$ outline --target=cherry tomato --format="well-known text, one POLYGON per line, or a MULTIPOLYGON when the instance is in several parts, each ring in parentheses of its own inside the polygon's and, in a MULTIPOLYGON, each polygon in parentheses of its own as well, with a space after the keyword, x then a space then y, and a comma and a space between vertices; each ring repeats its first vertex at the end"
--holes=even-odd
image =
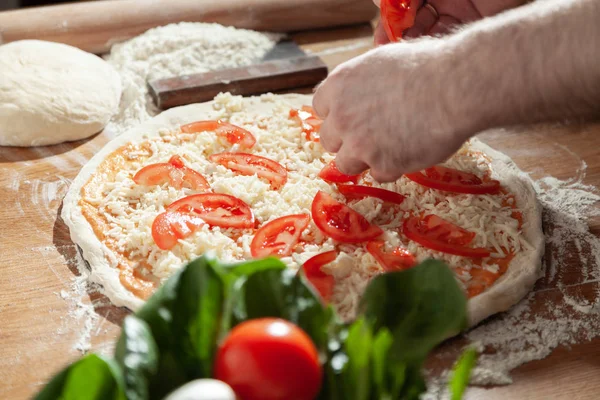
POLYGON ((434 189, 457 193, 470 194, 490 194, 497 193, 500 189, 500 182, 496 180, 490 180, 485 182, 477 176, 471 173, 461 171, 451 168, 440 166, 435 166, 425 169, 423 173, 422 171, 406 174, 406 177, 424 186, 434 189))
POLYGON ((474 232, 469 232, 441 218, 434 215, 429 215, 422 217, 416 216, 411 217, 404 221, 403 229, 403 233, 410 239, 430 249, 450 254, 475 258, 481 258, 490 256, 490 250, 483 248, 472 248, 467 246, 472 241, 475 236, 474 232))
POLYGON ((389 272, 405 270, 413 267, 416 263, 415 257, 406 249, 399 247, 397 247, 391 251, 387 252, 385 250, 385 243, 382 241, 369 241, 366 246, 367 251, 371 254, 384 269, 389 272))
POLYGON ((414 25, 416 15, 419 5, 419 0, 381 0, 380 8, 381 16, 381 20, 388 38, 391 42, 395 42, 401 39, 403 32, 414 25))
POLYGON ((296 215, 290 215, 275 219, 262 226, 255 235, 251 243, 251 252, 253 257, 258 258, 271 256, 285 257, 291 254, 301 235, 308 225, 310 221, 310 216, 306 214, 298 214, 296 215))
POLYGON ((301 125, 306 136, 306 140, 312 140, 316 142, 320 141, 319 140, 319 134, 320 128, 323 122, 315 113, 312 107, 304 105, 306 106, 302 106, 300 110, 296 109, 291 109, 289 114, 291 118, 294 118, 301 125))
POLYGON ((337 257, 338 253, 334 250, 325 252, 312 257, 304 263, 301 270, 303 271, 307 279, 315 288, 319 293, 325 302, 328 303, 332 295, 335 282, 333 276, 327 274, 322 271, 322 267, 334 261, 337 257))
POLYGON ((278 189, 286 183, 287 179, 287 170, 277 162, 264 157, 246 153, 221 153, 214 154, 209 157, 211 161, 218 163, 230 169, 243 175, 256 175, 269 181, 273 189, 278 189))
POLYGON ((227 228, 252 228, 254 225, 254 217, 250 208, 246 203, 236 197, 225 194, 207 193, 188 196, 178 200, 168 206, 166 211, 176 211, 186 213, 191 213, 199 217, 211 226, 217 226, 227 228))
POLYGON ((207 131, 216 131, 217 136, 225 138, 230 144, 237 144, 237 143, 246 148, 250 148, 254 146, 256 142, 256 140, 253 134, 247 130, 238 126, 219 120, 207 120, 203 121, 199 121, 180 126, 183 133, 195 133, 207 131))
POLYGON ((183 160, 178 155, 174 155, 167 163, 157 163, 146 166, 141 169, 134 175, 133 179, 135 183, 148 186, 155 185, 162 185, 167 182, 176 189, 180 189, 186 187, 196 190, 206 190, 210 189, 209 185, 205 178, 200 174, 192 169, 185 167, 183 160))
POLYGON ((152 236, 157 246, 163 250, 169 250, 175 246, 179 239, 183 239, 189 236, 199 227, 205 223, 202 219, 196 216, 185 213, 168 211, 160 214, 156 217, 152 225, 152 236))
POLYGON ((367 241, 380 236, 383 232, 378 226, 370 224, 363 216, 346 205, 339 202, 320 190, 312 201, 312 217, 317 227, 326 235, 337 241, 347 243, 358 243, 367 241))
POLYGON ((405 196, 395 192, 384 189, 367 186, 344 184, 338 184, 337 187, 340 193, 342 193, 348 200, 361 199, 367 197, 374 197, 386 202, 397 204, 401 204, 404 200, 405 196))
POLYGON ((356 183, 360 177, 360 175, 350 175, 344 174, 338 170, 335 164, 335 159, 327 165, 319 172, 318 176, 324 180, 331 183, 338 183, 351 182, 356 183))
POLYGON ((322 383, 322 369, 319 361, 317 349, 307 334, 297 326, 285 320, 272 318, 262 318, 245 321, 234 327, 217 350, 215 366, 215 378, 228 384, 241 400, 314 400, 318 394, 322 383))

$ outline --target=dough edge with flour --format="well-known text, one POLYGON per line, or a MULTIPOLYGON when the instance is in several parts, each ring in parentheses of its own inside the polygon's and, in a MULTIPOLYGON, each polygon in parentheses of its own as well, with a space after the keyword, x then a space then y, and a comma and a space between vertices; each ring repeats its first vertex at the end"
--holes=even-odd
MULTIPOLYGON (((117 137, 110 142, 85 165, 73 182, 63 202, 62 218, 70 229, 71 238, 82 250, 84 259, 91 265, 90 280, 103 286, 104 292, 113 304, 136 310, 145 302, 121 286, 118 270, 112 267, 109 259, 110 251, 95 235, 91 226, 82 214, 78 205, 81 189, 94 173, 98 165, 114 151, 133 140, 143 137, 149 138, 158 136, 161 129, 176 129, 179 125, 202 119, 211 119, 217 114, 211 102, 173 108, 117 137)), ((514 258, 506 272, 490 289, 468 301, 469 326, 473 326, 492 315, 506 310, 521 300, 532 289, 535 282, 541 275, 541 259, 544 249, 544 237, 541 225, 541 207, 537 200, 530 178, 520 170, 509 157, 489 147, 477 139, 471 139, 470 146, 473 150, 483 152, 491 158, 492 167, 504 186, 508 187, 516 196, 518 208, 523 212, 523 234, 533 249, 521 253, 514 258)), ((269 103, 263 103, 260 97, 243 98, 243 109, 259 113, 270 113, 269 103)), ((276 97, 295 108, 312 102, 312 95, 287 94, 276 97)))

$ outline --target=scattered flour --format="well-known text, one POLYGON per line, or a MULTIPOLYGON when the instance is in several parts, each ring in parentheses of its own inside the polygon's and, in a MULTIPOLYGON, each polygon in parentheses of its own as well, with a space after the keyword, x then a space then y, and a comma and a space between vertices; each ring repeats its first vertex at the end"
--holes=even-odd
POLYGON ((72 279, 69 291, 61 290, 58 295, 69 303, 69 310, 67 326, 72 326, 73 319, 84 327, 78 332, 77 339, 73 346, 74 349, 86 354, 91 348, 91 341, 94 329, 100 321, 100 317, 96 311, 96 307, 101 305, 89 300, 90 294, 99 293, 101 289, 96 285, 88 282, 88 271, 84 260, 77 250, 75 258, 67 262, 75 265, 80 273, 72 279))
POLYGON ((153 104, 147 89, 147 81, 248 65, 258 61, 281 39, 283 35, 226 27, 218 24, 198 23, 178 23, 152 29, 137 37, 112 47, 111 52, 105 58, 119 73, 122 80, 123 92, 119 112, 113 119, 107 129, 115 134, 119 134, 157 114, 159 110, 153 104))
MULTIPOLYGON (((577 179, 564 181, 549 176, 533 183, 544 209, 544 224, 547 250, 544 262, 546 273, 538 284, 539 288, 507 312, 491 318, 466 334, 466 338, 479 349, 481 354, 472 375, 471 385, 506 385, 512 383, 510 371, 527 362, 545 358, 557 347, 588 341, 600 335, 600 296, 597 285, 600 280, 600 239, 589 231, 588 220, 600 215, 600 210, 594 206, 600 201, 600 196, 596 188, 582 184, 585 173, 585 163, 577 179), (568 269, 577 268, 578 280, 573 278, 574 273, 564 274, 568 269), (590 283, 589 291, 573 285, 590 283)), ((422 398, 429 400, 450 398, 445 388, 448 375, 447 371, 430 379, 428 393, 422 398)))

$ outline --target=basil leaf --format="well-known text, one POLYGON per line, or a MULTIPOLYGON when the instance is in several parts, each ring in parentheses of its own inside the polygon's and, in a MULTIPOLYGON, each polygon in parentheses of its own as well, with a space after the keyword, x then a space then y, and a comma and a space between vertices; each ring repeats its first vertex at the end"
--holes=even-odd
POLYGON ((476 363, 478 354, 474 348, 466 349, 454 366, 450 383, 450 391, 452 395, 451 400, 460 400, 469 383, 471 372, 476 363))
POLYGON ((238 312, 238 316, 248 319, 267 317, 273 317, 282 318, 296 324, 310 336, 317 348, 323 350, 327 344, 330 321, 334 318, 332 309, 324 307, 318 296, 307 283, 303 277, 288 269, 271 269, 257 272, 250 276, 239 289, 243 296, 238 302, 236 309, 243 309, 243 312, 238 312))
MULTIPOLYGON (((404 371, 402 378, 402 390, 397 398, 404 400, 419 400, 421 396, 426 390, 426 385, 421 372, 422 364, 418 363, 407 366, 404 371)), ((396 382, 397 385, 400 382, 396 382)))
POLYGON ((466 305, 466 297, 457 283, 451 270, 439 261, 429 260, 408 270, 388 273, 377 276, 367 286, 359 307, 359 315, 372 322, 376 331, 384 327, 392 333, 394 340, 390 350, 390 356, 400 362, 413 363, 421 363, 432 349, 448 337, 459 332, 467 326, 466 305))
POLYGON ((403 384, 405 369, 405 365, 401 364, 394 369, 388 361, 388 357, 389 351, 393 342, 393 337, 387 328, 382 328, 374 338, 372 351, 373 359, 373 382, 378 399, 387 400, 395 399, 393 394, 399 392, 403 384), (390 384, 390 380, 395 384, 390 384))
POLYGON ((149 381, 153 375, 157 372, 158 364, 158 350, 155 342, 146 323, 131 314, 124 321, 121 334, 115 350, 115 359, 120 366, 123 372, 125 391, 128 400, 144 400, 149 399, 148 387, 149 381))
POLYGON ((346 398, 358 400, 368 400, 371 390, 371 351, 373 343, 373 334, 369 325, 364 320, 360 319, 352 324, 349 328, 347 337, 344 346, 348 359, 344 369, 342 378, 345 384, 345 388, 346 398))
POLYGON ((204 256, 193 261, 173 275, 147 302, 135 315, 147 323, 160 353, 158 370, 150 384, 150 398, 160 398, 189 380, 211 376, 214 352, 216 351, 218 330, 220 325, 224 301, 224 285, 217 270, 219 267, 215 261, 204 256))
POLYGON ((91 354, 70 365, 52 379, 36 397, 37 400, 76 400, 80 399, 99 400, 111 399, 118 400, 125 400, 125 395, 123 389, 123 384, 118 367, 112 362, 94 354, 91 354))
POLYGON ((183 364, 188 379, 201 378, 208 378, 212 376, 213 359, 216 348, 219 327, 224 301, 224 285, 211 263, 202 258, 188 265, 181 277, 178 295, 174 303, 173 318, 173 333, 177 340, 174 349, 179 362, 183 364))

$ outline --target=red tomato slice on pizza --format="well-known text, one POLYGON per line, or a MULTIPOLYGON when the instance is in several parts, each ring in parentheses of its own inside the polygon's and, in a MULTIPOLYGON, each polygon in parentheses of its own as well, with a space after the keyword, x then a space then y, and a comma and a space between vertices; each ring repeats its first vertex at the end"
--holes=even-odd
POLYGON ((430 249, 450 254, 474 258, 481 258, 490 256, 490 250, 483 248, 473 248, 468 246, 475 237, 475 233, 468 231, 437 216, 433 215, 428 215, 424 216, 414 216, 405 220, 403 227, 403 233, 410 239, 430 249))
POLYGON ((385 251, 385 242, 378 240, 368 242, 366 246, 367 250, 387 272, 407 270, 416 264, 416 258, 406 249, 399 247, 397 247, 390 251, 385 251))
POLYGON ((381 0, 380 8, 381 16, 381 22, 383 25, 388 38, 392 43, 400 40, 405 30, 413 26, 419 5, 419 0, 381 0))
POLYGON ((457 193, 470 194, 494 194, 499 192, 500 188, 500 182, 496 180, 492 180, 484 181, 474 174, 447 167, 439 166, 434 166, 418 172, 406 174, 406 177, 424 186, 434 189, 457 193))
POLYGON ((301 109, 291 109, 289 114, 291 118, 296 119, 301 126, 304 132, 307 140, 319 141, 319 133, 323 120, 318 117, 314 111, 312 107, 306 105, 301 107, 301 109))
POLYGON ((253 239, 250 245, 252 257, 259 258, 270 256, 284 257, 290 255, 298 242, 302 233, 306 228, 310 221, 310 216, 306 214, 298 214, 296 215, 290 215, 278 218, 265 224, 258 230, 253 239))
POLYGON ((349 200, 362 199, 368 197, 374 197, 388 203, 401 204, 405 200, 405 196, 395 192, 384 189, 367 186, 346 184, 338 184, 337 187, 340 193, 344 195, 349 200))
POLYGON ((214 154, 209 157, 211 161, 221 164, 227 168, 244 175, 256 175, 269 181, 273 189, 277 189, 284 185, 287 181, 287 169, 280 164, 268 158, 246 153, 221 153, 214 154))
POLYGON ((328 182, 333 183, 340 183, 351 182, 356 183, 360 177, 360 175, 350 175, 344 174, 340 172, 335 163, 335 159, 328 164, 319 172, 318 176, 322 179, 328 182))
POLYGON ((330 301, 335 283, 333 276, 327 274, 322 271, 322 267, 334 261, 337 257, 337 251, 332 250, 312 257, 303 264, 302 269, 307 279, 316 289, 326 303, 330 301))
POLYGON ((152 225, 152 236, 157 246, 163 250, 169 250, 175 246, 179 239, 183 239, 189 236, 199 227, 205 224, 204 220, 197 216, 185 213, 167 211, 158 215, 155 219, 152 225))
POLYGON ((217 136, 225 138, 230 144, 239 144, 246 148, 250 148, 254 146, 256 142, 254 135, 250 131, 235 125, 219 120, 207 120, 203 121, 198 121, 181 126, 182 133, 195 133, 207 131, 212 131, 216 132, 217 136))
POLYGON ((185 213, 190 213, 199 217, 211 226, 216 226, 226 228, 240 228, 242 229, 254 227, 254 216, 249 206, 241 200, 233 196, 225 194, 208 193, 187 196, 174 202, 167 207, 167 211, 175 211, 185 213))
POLYGON ((380 236, 383 232, 379 227, 370 223, 363 216, 346 205, 337 201, 329 195, 320 190, 312 201, 312 218, 318 228, 326 235, 337 241, 347 243, 358 243, 368 241, 380 236))
POLYGON ((148 186, 155 185, 162 185, 168 182, 174 188, 179 189, 186 187, 195 190, 209 190, 210 186, 204 177, 196 171, 185 166, 183 161, 180 156, 175 155, 166 163, 157 163, 146 166, 141 169, 134 175, 133 179, 135 183, 148 186))

